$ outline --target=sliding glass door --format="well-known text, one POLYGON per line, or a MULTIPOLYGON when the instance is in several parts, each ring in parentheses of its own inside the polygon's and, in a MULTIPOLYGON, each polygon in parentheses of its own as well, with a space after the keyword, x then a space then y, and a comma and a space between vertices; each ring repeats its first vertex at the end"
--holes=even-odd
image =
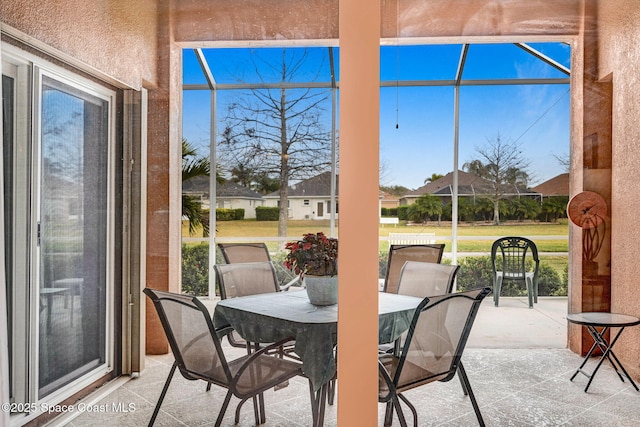
POLYGON ((39 396, 44 396, 106 362, 107 277, 108 243, 108 180, 109 102, 104 99, 43 74, 41 81, 39 176, 39 282, 40 304, 39 329, 39 396))
POLYGON ((7 272, 6 291, 8 306, 11 398, 15 403, 60 400, 113 370, 114 345, 114 266, 114 154, 113 131, 115 93, 100 85, 45 63, 3 54, 2 92, 4 203, 4 223, 5 267, 7 272))

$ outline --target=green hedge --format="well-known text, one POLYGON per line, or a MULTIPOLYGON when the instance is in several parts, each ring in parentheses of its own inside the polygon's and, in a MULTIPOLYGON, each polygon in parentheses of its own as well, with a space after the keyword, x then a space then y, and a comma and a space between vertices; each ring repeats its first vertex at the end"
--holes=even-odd
MULTIPOLYGON (((485 286, 493 288, 493 280, 491 256, 482 256, 474 257, 472 256, 459 259, 460 268, 457 275, 457 290, 462 291, 485 286)), ((550 266, 541 262, 539 269, 539 296, 566 296, 568 287, 568 267, 562 276, 554 269, 550 266)), ((506 282, 503 286, 500 296, 526 296, 527 292, 526 287, 520 284, 511 282, 506 282)), ((388 260, 388 252, 379 252, 379 278, 385 278, 388 260)), ((450 264, 450 259, 444 259, 443 263, 450 264)), ((529 269, 532 269, 532 261, 529 259, 529 269)))
POLYGON ((279 207, 270 207, 260 206, 256 208, 256 221, 278 221, 279 217, 279 207))
POLYGON ((386 208, 382 207, 380 213, 382 217, 397 217, 398 215, 398 208, 386 208))
POLYGON ((408 220, 408 213, 409 205, 402 205, 397 208, 397 215, 400 221, 401 220, 408 220))
MULTIPOLYGON (((460 269, 457 275, 457 290, 461 291, 483 286, 493 287, 493 283, 491 257, 485 256, 483 257, 466 257, 459 260, 460 269)), ((540 296, 566 296, 568 287, 567 277, 562 277, 550 266, 541 262, 539 268, 539 280, 538 287, 540 296)), ((528 293, 526 287, 517 282, 505 282, 502 287, 501 296, 524 296, 528 293)), ((528 260, 530 271, 532 267, 532 261, 528 260)))
POLYGON ((222 221, 243 220, 244 218, 245 212, 243 208, 234 209, 220 208, 216 208, 216 221, 222 221))
POLYGON ((206 296, 208 293, 208 283, 209 245, 206 243, 196 245, 182 245, 182 292, 186 294, 197 296, 206 296))

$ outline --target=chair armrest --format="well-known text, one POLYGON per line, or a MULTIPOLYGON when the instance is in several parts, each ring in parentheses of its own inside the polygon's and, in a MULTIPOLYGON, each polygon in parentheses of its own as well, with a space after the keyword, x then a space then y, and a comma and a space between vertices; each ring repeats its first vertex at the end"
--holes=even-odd
MULTIPOLYGON (((284 345, 285 343, 290 342, 296 339, 293 337, 289 337, 269 345, 249 354, 247 358, 242 365, 238 370, 232 379, 232 383, 235 384, 242 375, 247 368, 259 357, 263 355, 267 352, 278 348, 284 345)), ((299 364, 300 368, 302 367, 302 364, 299 364)), ((292 361, 291 361, 291 363, 297 363, 292 361)), ((268 357, 274 357, 273 355, 268 357)))
POLYGON ((217 338, 221 338, 225 336, 234 331, 234 329, 230 326, 225 326, 215 330, 216 334, 219 337, 217 338))
POLYGON ((279 287, 280 291, 287 291, 293 285, 298 282, 301 282, 300 275, 297 275, 297 276, 287 283, 279 287))

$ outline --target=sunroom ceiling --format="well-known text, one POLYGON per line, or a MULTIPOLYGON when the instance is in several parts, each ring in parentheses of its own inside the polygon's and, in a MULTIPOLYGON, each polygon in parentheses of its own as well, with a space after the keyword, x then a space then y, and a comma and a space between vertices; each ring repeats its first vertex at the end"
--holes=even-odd
MULTIPOLYGON (((570 46, 564 43, 537 43, 525 44, 422 45, 380 46, 380 74, 381 86, 430 86, 512 84, 569 84, 570 46)), ((271 67, 282 59, 283 48, 255 48, 185 49, 183 57, 183 77, 184 89, 210 89, 206 75, 210 70, 211 84, 217 89, 228 89, 261 86, 276 87, 282 84, 278 68, 271 67)), ((311 83, 311 86, 330 87, 333 73, 339 86, 339 47, 287 47, 287 55, 306 55, 303 66, 285 86, 299 86, 311 83)))

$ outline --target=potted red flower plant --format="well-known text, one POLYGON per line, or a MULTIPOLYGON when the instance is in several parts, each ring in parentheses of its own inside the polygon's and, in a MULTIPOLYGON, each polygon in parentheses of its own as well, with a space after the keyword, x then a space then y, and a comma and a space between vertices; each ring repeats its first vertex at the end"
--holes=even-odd
POLYGON ((303 283, 307 290, 310 302, 315 305, 331 305, 337 303, 337 271, 338 241, 334 238, 328 238, 321 232, 304 234, 302 240, 287 243, 285 247, 289 252, 286 256, 284 263, 285 266, 303 277, 303 283))

